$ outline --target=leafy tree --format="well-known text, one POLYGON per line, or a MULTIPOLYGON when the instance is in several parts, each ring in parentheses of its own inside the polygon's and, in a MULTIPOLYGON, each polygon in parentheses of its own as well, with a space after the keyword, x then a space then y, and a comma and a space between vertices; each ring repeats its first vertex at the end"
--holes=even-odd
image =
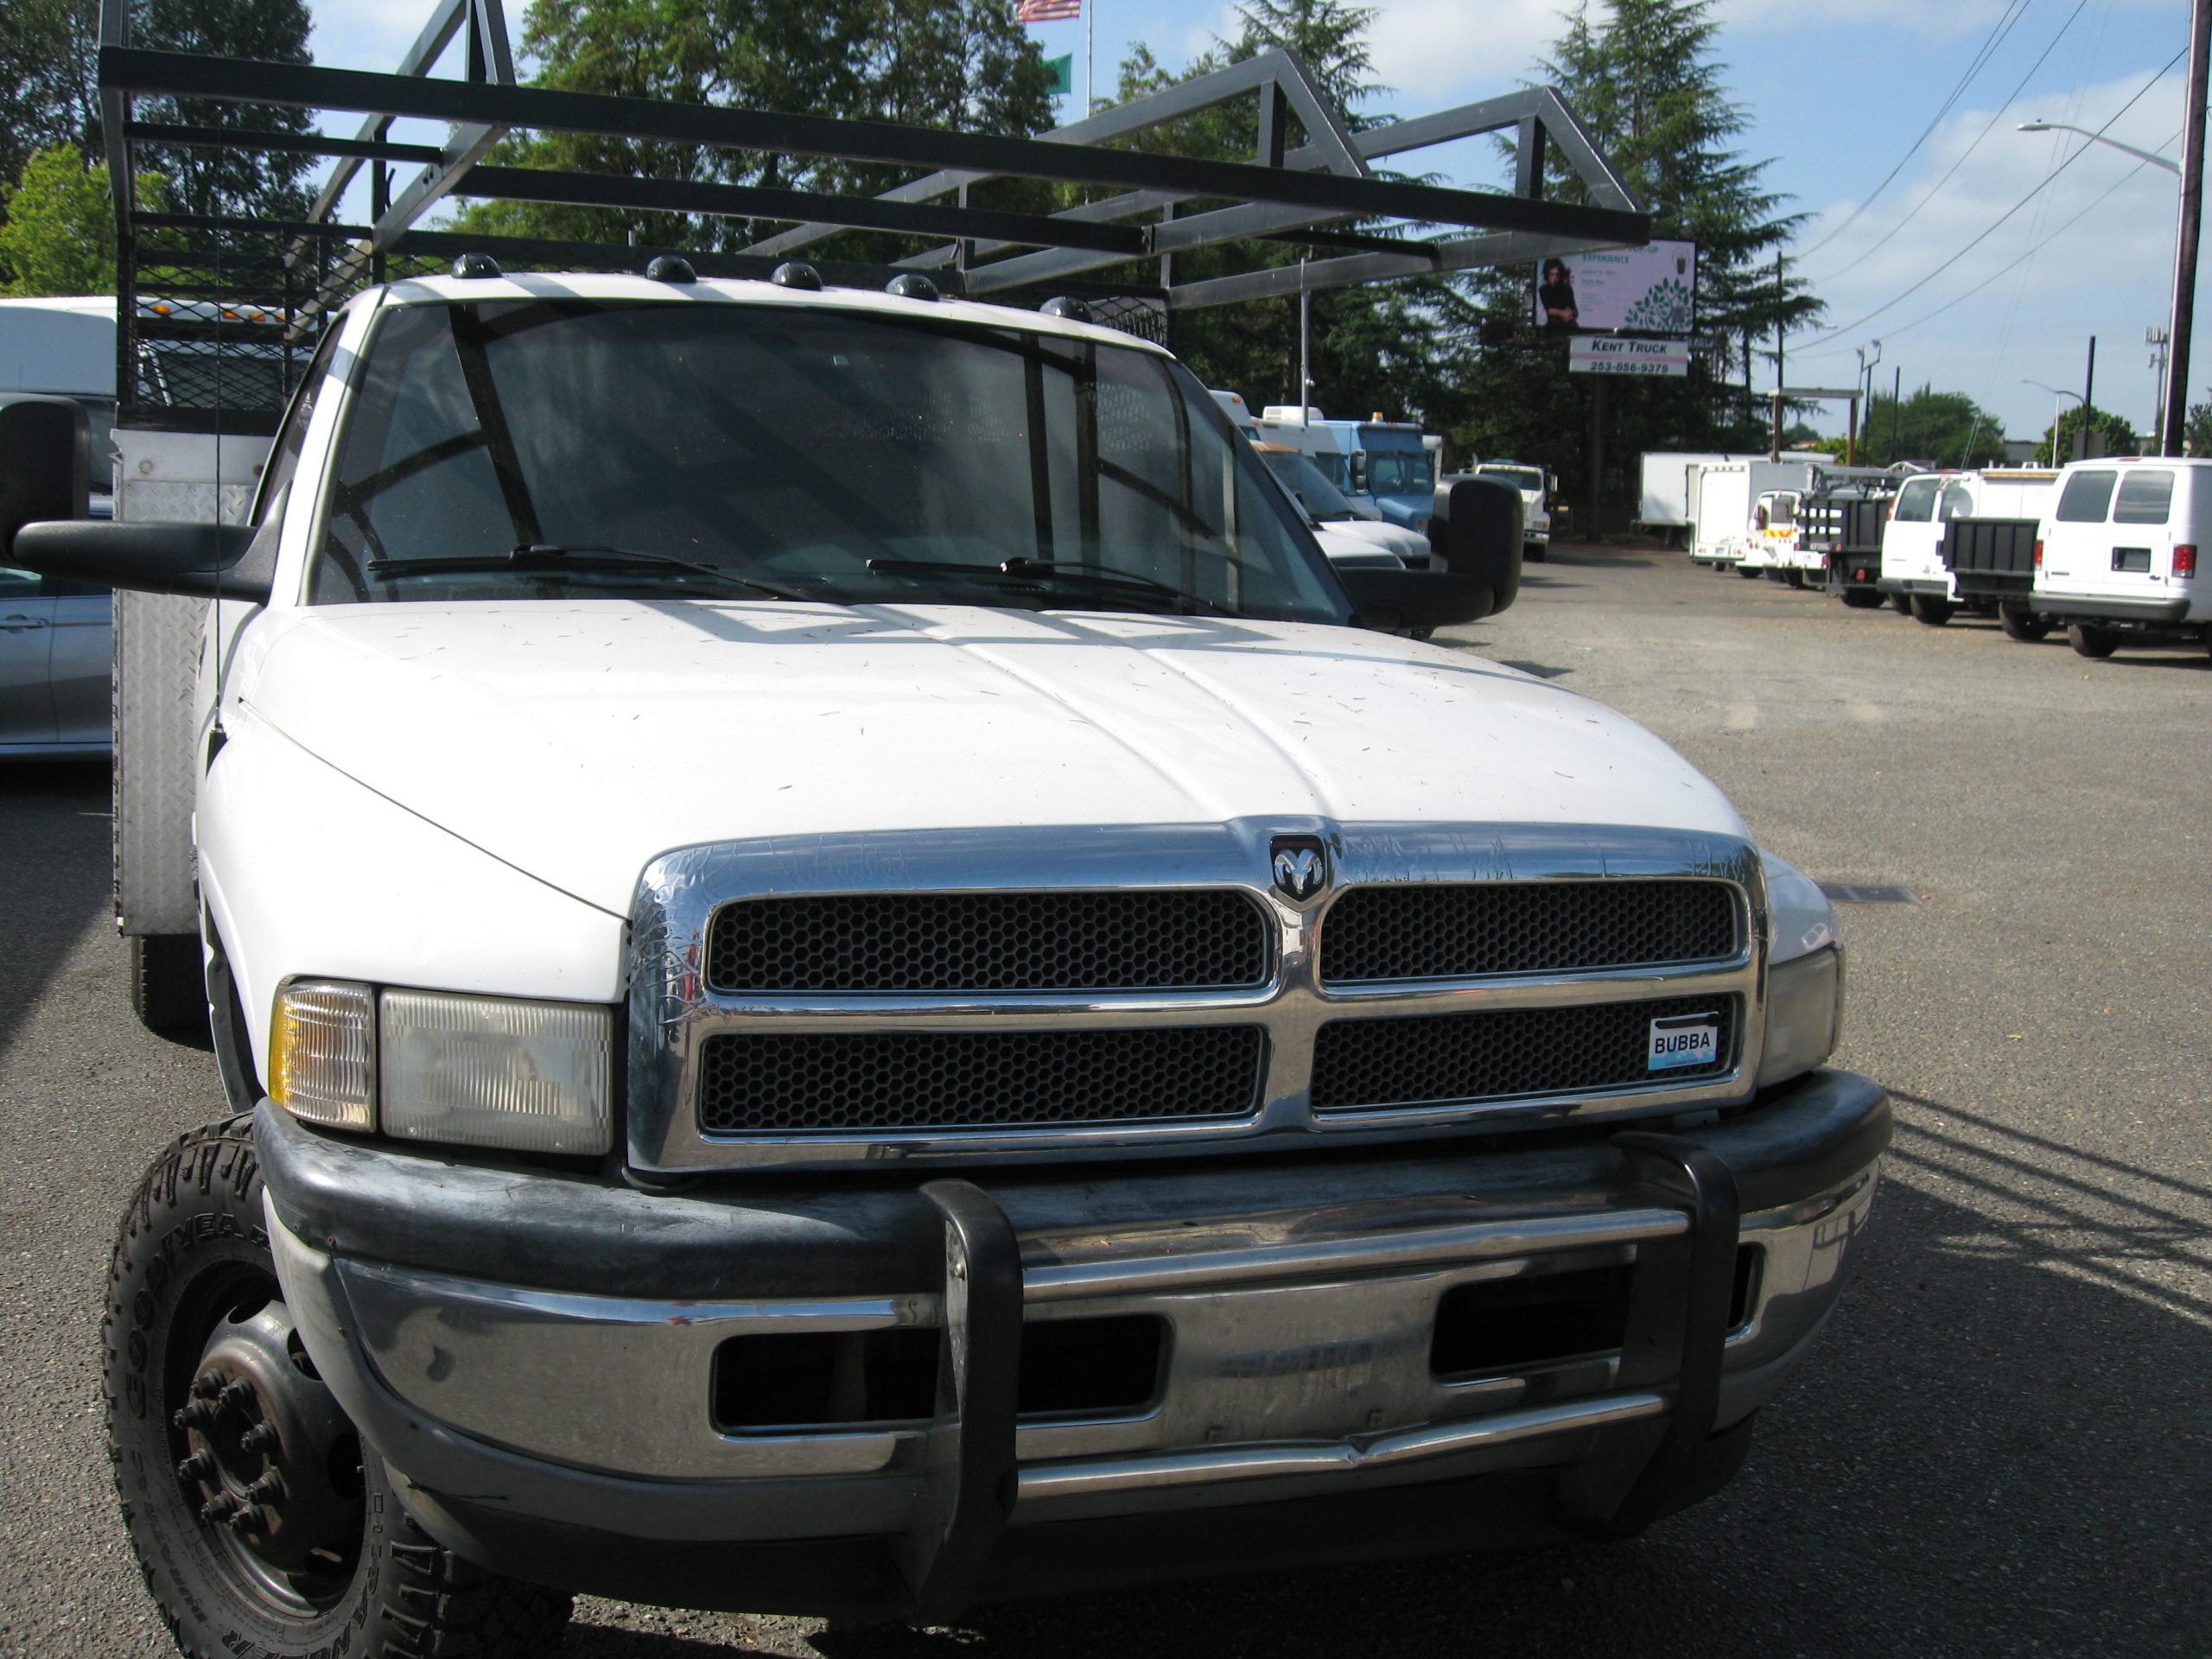
POLYGON ((1963 393, 1940 391, 1925 385, 1897 401, 1877 391, 1866 407, 1861 423, 1859 454, 1863 464, 1884 467, 1902 460, 1936 467, 1961 468, 2000 464, 2005 460, 2002 423, 1963 393))
MULTIPOLYGON (((2133 423, 2126 416, 2090 405, 2085 414, 2092 441, 2101 436, 2104 454, 2127 455, 2138 453, 2138 441, 2133 423)), ((2038 442, 2037 458, 2044 465, 2061 464, 2075 458, 2076 440, 2084 427, 2085 410, 2078 403, 2065 409, 2056 423, 2056 462, 2053 462, 2054 435, 2052 428, 2046 428, 2038 442)), ((2190 429, 2185 424, 2185 436, 2190 429)))
MULTIPOLYGON (((522 50, 539 66, 532 84, 554 88, 1030 136, 1052 125, 1050 78, 1040 54, 1014 18, 1011 0, 954 0, 928 7, 871 0, 534 0, 524 26, 522 50)), ((588 135, 548 133, 507 141, 497 153, 507 163, 551 168, 845 192, 883 189, 904 175, 896 168, 665 143, 640 143, 588 135)), ((716 248, 739 247, 782 225, 539 204, 498 203, 471 206, 459 218, 463 227, 487 232, 716 248)), ((882 257, 892 238, 847 237, 828 252, 882 257)), ((994 201, 1024 194, 1018 180, 995 188, 994 201)))
MULTIPOLYGON (((61 143, 32 156, 25 165, 21 183, 0 192, 7 216, 0 225, 0 294, 18 297, 111 293, 116 286, 115 223, 106 167, 85 167, 82 155, 73 144, 61 143)), ((164 204, 164 181, 156 175, 143 175, 137 187, 141 207, 156 207, 164 204)))

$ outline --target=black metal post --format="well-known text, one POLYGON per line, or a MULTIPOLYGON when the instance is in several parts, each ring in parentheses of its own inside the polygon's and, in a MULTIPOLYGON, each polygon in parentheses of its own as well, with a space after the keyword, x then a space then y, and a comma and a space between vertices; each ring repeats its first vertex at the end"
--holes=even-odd
POLYGON ((2212 0, 2195 0, 2193 3, 2169 344, 2163 407, 2162 453, 2178 457, 2183 450, 2202 204, 2208 93, 2208 57, 2212 57, 2212 0))
POLYGON ((1602 493, 1605 458, 1605 374, 1598 373, 1591 376, 1592 385, 1589 455, 1590 474, 1587 497, 1590 520, 1583 538, 1593 544, 1603 543, 1602 493))
POLYGON ((2090 416, 2093 406, 2093 395, 2096 337, 2089 338, 2082 410, 2082 422, 2076 435, 2075 454, 2076 461, 2088 458, 2088 432, 2090 416))
POLYGON ((1893 371, 1893 392, 1891 432, 1890 447, 1892 462, 1901 459, 1899 452, 1899 418, 1901 408, 1901 364, 1893 371))

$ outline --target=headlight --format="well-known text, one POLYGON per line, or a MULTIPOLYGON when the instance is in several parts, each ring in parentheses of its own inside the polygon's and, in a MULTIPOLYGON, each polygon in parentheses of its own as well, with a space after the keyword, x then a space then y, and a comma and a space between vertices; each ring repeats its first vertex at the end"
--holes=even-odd
POLYGON ((371 988, 334 982, 301 981, 280 991, 272 1033, 271 1099, 309 1122, 418 1140, 564 1154, 602 1154, 611 1146, 612 1010, 601 1006, 371 988))
POLYGON ((1839 943, 1769 969, 1766 1037, 1758 1081, 1762 1087, 1796 1077, 1824 1063, 1840 1039, 1845 980, 1842 946, 1839 943))

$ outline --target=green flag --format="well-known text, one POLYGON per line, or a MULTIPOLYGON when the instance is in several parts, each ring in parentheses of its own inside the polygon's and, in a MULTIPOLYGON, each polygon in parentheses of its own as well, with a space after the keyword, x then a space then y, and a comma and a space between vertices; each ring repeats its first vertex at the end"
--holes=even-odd
POLYGON ((1052 96, 1067 96, 1072 93, 1072 53, 1045 60, 1045 66, 1052 77, 1047 91, 1052 96))

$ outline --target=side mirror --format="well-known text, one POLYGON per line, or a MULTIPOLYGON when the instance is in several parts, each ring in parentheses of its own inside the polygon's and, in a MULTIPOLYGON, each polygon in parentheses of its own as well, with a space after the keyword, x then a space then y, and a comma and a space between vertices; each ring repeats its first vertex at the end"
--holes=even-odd
POLYGON ((89 428, 86 410, 72 398, 36 395, 11 395, 0 401, 0 454, 7 461, 0 469, 0 554, 10 554, 20 528, 32 521, 50 519, 85 519, 89 511, 89 428))
POLYGON ((251 528, 224 523, 82 522, 41 522, 25 525, 16 537, 14 556, 18 563, 45 575, 128 590, 267 603, 274 575, 274 535, 258 542, 251 528))
POLYGON ((1358 566, 1338 566, 1334 573, 1354 605, 1353 626, 1391 632, 1404 630, 1425 631, 1479 620, 1500 609, 1492 590, 1478 579, 1452 573, 1358 566))
POLYGON ((1486 587, 1493 596, 1489 614, 1503 612, 1515 603, 1520 585, 1524 538, 1523 506, 1519 490, 1492 479, 1476 477, 1434 491, 1429 533, 1433 550, 1442 556, 1449 572, 1471 578, 1486 587))

